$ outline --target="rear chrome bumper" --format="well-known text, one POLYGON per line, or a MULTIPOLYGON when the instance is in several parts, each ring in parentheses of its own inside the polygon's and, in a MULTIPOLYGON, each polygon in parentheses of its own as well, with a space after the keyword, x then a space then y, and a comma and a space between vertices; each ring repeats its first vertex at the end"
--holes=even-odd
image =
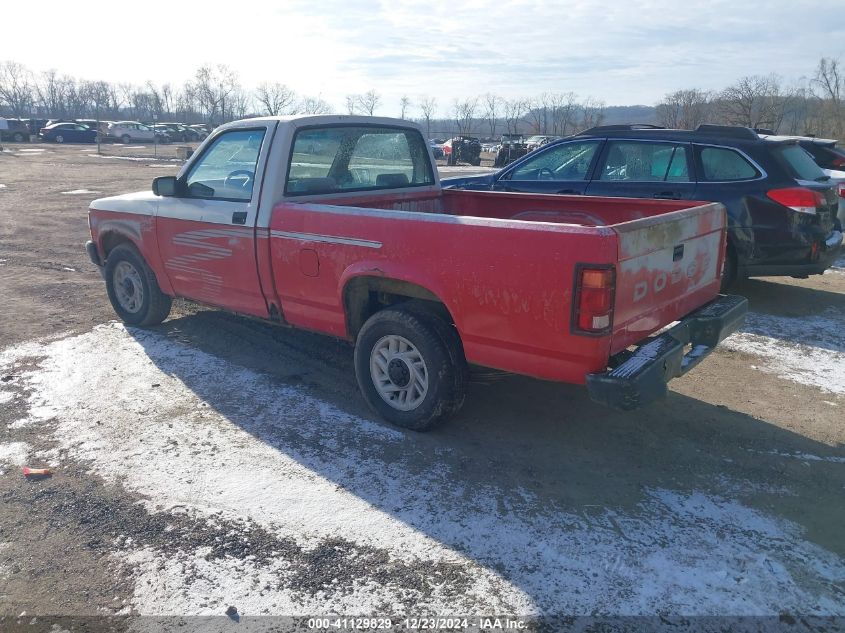
POLYGON ((723 295, 714 301, 690 314, 669 330, 640 344, 635 353, 625 352, 611 358, 611 366, 616 362, 621 363, 610 371, 587 375, 586 382, 589 395, 593 401, 622 410, 631 410, 644 406, 666 394, 668 381, 689 371, 711 352, 725 338, 743 325, 748 306, 747 298, 735 295, 723 295), (692 346, 685 354, 686 345, 692 346))

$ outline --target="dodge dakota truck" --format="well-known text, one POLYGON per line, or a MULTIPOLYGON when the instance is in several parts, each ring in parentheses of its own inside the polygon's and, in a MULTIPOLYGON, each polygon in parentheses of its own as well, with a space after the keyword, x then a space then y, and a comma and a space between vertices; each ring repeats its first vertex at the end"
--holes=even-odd
POLYGON ((177 175, 155 178, 151 191, 98 199, 90 205, 88 255, 103 273, 109 298, 118 316, 130 326, 152 326, 167 318, 174 296, 287 325, 354 341, 354 366, 360 390, 371 408, 389 422, 421 431, 455 413, 463 405, 469 366, 483 366, 553 381, 586 384, 591 399, 623 410, 639 407, 666 393, 669 380, 690 370, 743 322, 748 303, 742 297, 718 295, 726 238, 725 209, 718 203, 451 190, 442 190, 429 146, 415 123, 385 118, 325 115, 245 119, 219 127, 209 136, 177 175))

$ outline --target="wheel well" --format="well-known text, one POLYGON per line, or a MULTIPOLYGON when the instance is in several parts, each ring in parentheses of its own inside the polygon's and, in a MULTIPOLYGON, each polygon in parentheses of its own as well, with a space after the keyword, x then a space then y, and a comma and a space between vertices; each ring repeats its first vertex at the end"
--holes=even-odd
POLYGON ((127 243, 134 246, 134 243, 127 237, 121 233, 113 232, 108 232, 100 238, 100 242, 102 250, 102 256, 103 260, 107 259, 109 253, 117 246, 121 244, 127 243))
POLYGON ((379 277, 363 276, 352 279, 345 287, 343 296, 348 334, 354 339, 368 318, 384 308, 411 301, 416 305, 431 311, 450 324, 454 324, 454 319, 445 305, 434 293, 423 287, 413 283, 379 277))

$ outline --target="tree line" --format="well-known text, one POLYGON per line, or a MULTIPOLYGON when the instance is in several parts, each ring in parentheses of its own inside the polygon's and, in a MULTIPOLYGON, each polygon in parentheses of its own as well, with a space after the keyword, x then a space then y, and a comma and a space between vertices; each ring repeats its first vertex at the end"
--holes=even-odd
MULTIPOLYGON (((337 108, 318 96, 303 95, 281 82, 264 82, 250 91, 242 86, 236 71, 225 65, 199 67, 192 77, 181 84, 147 82, 143 85, 83 80, 52 70, 37 73, 14 61, 0 62, 0 113, 15 117, 130 119, 219 123, 255 115, 315 114, 337 112, 337 108)), ((704 122, 766 128, 782 133, 845 137, 845 73, 838 58, 822 58, 810 76, 789 84, 776 74, 747 76, 719 91, 685 88, 668 94, 652 108, 652 121, 629 121, 691 129, 704 122)), ((547 92, 533 98, 507 99, 493 93, 441 102, 430 96, 401 96, 395 108, 401 117, 421 122, 430 136, 458 133, 495 138, 502 134, 537 134, 563 136, 605 122, 606 104, 591 97, 582 98, 573 92, 547 92)), ((373 90, 345 96, 346 113, 374 115, 385 104, 381 93, 373 90)))

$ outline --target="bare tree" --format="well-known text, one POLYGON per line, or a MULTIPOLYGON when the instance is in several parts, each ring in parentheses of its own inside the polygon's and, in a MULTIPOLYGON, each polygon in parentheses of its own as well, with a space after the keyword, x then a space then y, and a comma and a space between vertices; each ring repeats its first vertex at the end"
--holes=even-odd
POLYGON ((13 61, 0 62, 0 102, 5 103, 16 117, 21 117, 27 114, 32 106, 34 89, 33 89, 31 73, 25 66, 13 61))
POLYGON ((318 96, 317 97, 307 96, 302 99, 297 109, 299 113, 308 114, 327 114, 332 113, 333 109, 328 103, 318 96))
POLYGON ((495 137, 498 121, 499 109, 502 103, 502 99, 498 96, 488 92, 484 97, 484 106, 485 110, 484 115, 486 121, 490 129, 490 136, 491 138, 495 137))
POLYGON ((358 102, 358 95, 350 94, 351 95, 346 95, 345 102, 347 112, 349 115, 353 115, 356 113, 358 102))
POLYGON ((839 138, 843 138, 843 120, 845 120, 845 111, 843 111, 843 93, 845 93, 845 74, 842 70, 837 59, 827 58, 821 58, 812 81, 814 92, 823 102, 822 109, 822 115, 824 131, 830 131, 839 138))
POLYGON ((504 101, 504 115, 508 134, 515 134, 519 132, 519 125, 522 120, 527 107, 526 101, 518 99, 504 101))
POLYGON ((586 129, 600 125, 604 119, 605 102, 591 98, 593 97, 587 97, 581 105, 581 128, 586 129))
POLYGON ((461 100, 455 99, 453 103, 453 113, 454 121, 457 127, 457 135, 463 135, 469 134, 472 130, 475 118, 475 114, 478 104, 478 97, 461 100))
POLYGON ((420 99, 419 106, 421 112, 426 123, 426 130, 427 138, 431 138, 431 120, 435 113, 437 104, 436 98, 427 96, 420 99))
POLYGON ((722 119, 729 124, 745 126, 755 128, 777 128, 782 115, 784 105, 781 93, 780 79, 777 75, 771 74, 764 76, 757 75, 743 77, 720 93, 718 103, 722 119))
POLYGON ((372 116, 375 110, 381 103, 381 97, 375 90, 371 90, 363 94, 357 96, 357 103, 365 114, 372 116))
POLYGON ((665 127, 679 129, 692 129, 705 122, 710 118, 711 103, 712 97, 711 93, 703 90, 693 88, 676 91, 665 95, 663 100, 656 106, 656 113, 658 122, 665 127))
POLYGON ((411 100, 407 95, 403 95, 400 99, 400 119, 406 119, 406 114, 411 105, 411 100))
POLYGON ((272 83, 264 82, 256 88, 256 97, 259 104, 267 115, 274 116, 285 114, 289 114, 296 101, 296 93, 286 85, 276 82, 272 83))
POLYGON ((574 92, 562 93, 564 94, 555 93, 549 94, 549 103, 551 110, 551 134, 563 136, 567 134, 570 128, 574 128, 575 124, 575 118, 578 106, 577 101, 577 96, 574 92))

